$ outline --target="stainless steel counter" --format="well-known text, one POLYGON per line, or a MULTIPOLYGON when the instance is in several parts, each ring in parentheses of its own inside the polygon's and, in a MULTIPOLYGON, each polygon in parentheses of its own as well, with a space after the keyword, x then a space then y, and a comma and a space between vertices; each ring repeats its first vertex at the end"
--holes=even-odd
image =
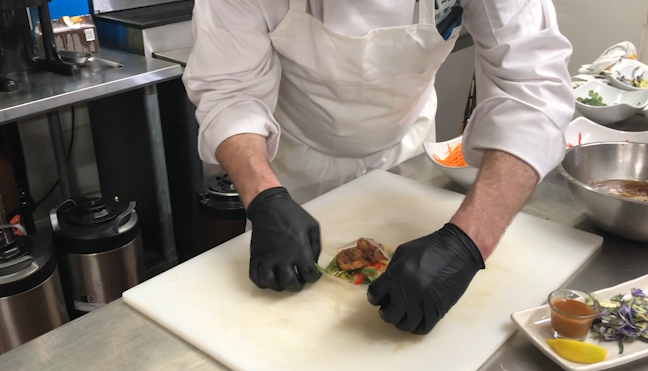
MULTIPOLYGON (((226 369, 216 361, 159 326, 118 300, 101 309, 63 326, 16 349, 0 356, 0 370, 23 371, 83 370, 96 371, 146 371, 150 370, 181 371, 221 371, 226 369)), ((605 239, 601 252, 584 265, 565 286, 583 290, 594 290, 610 286, 648 273, 648 245, 632 242, 611 236, 595 228, 583 218, 572 202, 563 180, 555 170, 546 177, 538 187, 525 207, 523 212, 562 224, 603 235, 605 239)), ((561 369, 541 353, 520 334, 515 334, 481 367, 480 371, 557 371, 561 369)), ((425 156, 421 155, 394 168, 392 172, 427 184, 465 193, 463 189, 451 182, 437 170, 425 156)), ((648 359, 616 369, 620 371, 643 370, 648 369, 648 359)), ((626 130, 636 130, 647 125, 638 117, 636 122, 625 125, 626 130)))
POLYGON ((178 63, 184 67, 187 63, 192 50, 194 46, 189 46, 180 48, 169 50, 161 52, 157 52, 153 53, 153 57, 156 58, 167 61, 172 62, 178 63))
POLYGON ((47 112, 57 108, 84 102, 162 82, 179 77, 182 73, 182 69, 179 65, 132 54, 103 49, 100 54, 103 58, 122 63, 125 67, 119 68, 112 68, 103 66, 83 67, 79 76, 72 77, 46 72, 23 74, 13 74, 10 76, 18 81, 18 91, 13 93, 0 93, 0 124, 47 112))

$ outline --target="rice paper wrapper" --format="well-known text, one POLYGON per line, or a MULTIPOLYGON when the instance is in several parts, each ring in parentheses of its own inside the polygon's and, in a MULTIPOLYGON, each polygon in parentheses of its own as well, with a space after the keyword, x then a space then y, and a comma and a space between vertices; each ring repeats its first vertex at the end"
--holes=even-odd
POLYGON ((369 284, 364 284, 356 285, 348 281, 343 278, 337 277, 325 271, 341 251, 356 248, 359 240, 363 238, 372 242, 381 253, 385 256, 387 261, 390 261, 394 253, 395 249, 385 245, 374 239, 366 237, 360 237, 357 239, 350 242, 339 244, 327 244, 323 246, 318 263, 320 270, 325 278, 333 280, 342 284, 357 288, 362 288, 366 290, 369 284))

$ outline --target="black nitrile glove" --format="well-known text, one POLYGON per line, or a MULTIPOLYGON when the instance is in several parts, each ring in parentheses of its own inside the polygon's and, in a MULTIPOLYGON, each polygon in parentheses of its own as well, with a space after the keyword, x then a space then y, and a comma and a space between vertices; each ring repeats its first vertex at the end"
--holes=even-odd
POLYGON ((269 288, 276 291, 288 290, 295 292, 300 291, 306 282, 312 283, 317 281, 321 276, 315 265, 320 253, 321 246, 319 225, 317 221, 292 199, 285 188, 278 187, 265 190, 258 194, 252 201, 247 210, 247 215, 252 224, 251 253, 249 274, 251 280, 261 289, 269 288))
POLYGON ((478 271, 485 268, 483 259, 480 252, 469 236, 453 224, 446 224, 443 228, 432 234, 399 246, 386 270, 368 289, 368 301, 375 306, 382 306, 379 312, 382 319, 402 330, 416 334, 427 334, 461 297, 478 271))

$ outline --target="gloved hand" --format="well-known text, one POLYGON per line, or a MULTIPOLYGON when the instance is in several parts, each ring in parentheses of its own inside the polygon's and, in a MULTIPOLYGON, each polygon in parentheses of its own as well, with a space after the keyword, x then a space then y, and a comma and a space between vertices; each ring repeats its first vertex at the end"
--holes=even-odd
POLYGON ((288 290, 295 292, 300 291, 306 282, 313 283, 321 277, 321 273, 316 269, 315 263, 319 257, 321 247, 319 223, 290 197, 286 189, 281 187, 266 189, 258 194, 249 205, 247 211, 247 216, 252 223, 251 252, 249 274, 251 280, 261 289, 269 288, 276 291, 288 290))
POLYGON ((375 306, 381 306, 379 313, 382 319, 402 330, 416 334, 427 334, 461 297, 478 270, 486 268, 480 252, 469 236, 453 224, 446 224, 443 228, 432 234, 399 246, 385 272, 368 287, 368 301, 375 306))

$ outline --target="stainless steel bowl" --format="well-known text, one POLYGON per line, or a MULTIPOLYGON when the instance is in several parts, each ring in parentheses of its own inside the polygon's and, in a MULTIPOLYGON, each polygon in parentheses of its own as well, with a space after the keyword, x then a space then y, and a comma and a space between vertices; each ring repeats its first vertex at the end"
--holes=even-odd
POLYGON ((565 179, 573 200, 577 206, 592 223, 613 234, 630 239, 644 242, 648 242, 648 202, 634 200, 618 196, 606 194, 596 191, 589 185, 593 182, 604 180, 648 180, 648 144, 619 142, 604 142, 588 144, 570 148, 558 170, 565 179))

